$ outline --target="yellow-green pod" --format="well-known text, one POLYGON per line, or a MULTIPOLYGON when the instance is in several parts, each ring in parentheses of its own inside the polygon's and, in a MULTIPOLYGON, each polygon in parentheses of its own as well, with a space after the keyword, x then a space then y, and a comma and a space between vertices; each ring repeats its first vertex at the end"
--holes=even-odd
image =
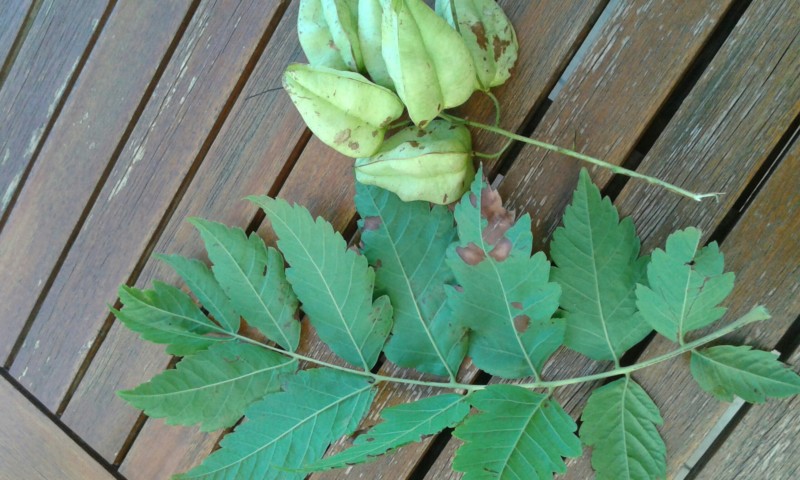
POLYGON ((350 71, 364 72, 364 66, 358 34, 358 0, 321 0, 323 13, 334 43, 338 49, 341 56, 350 71))
POLYGON ((396 91, 408 109, 410 118, 416 125, 423 127, 444 109, 458 106, 465 102, 475 89, 475 73, 472 58, 460 35, 421 0, 387 0, 384 6, 382 29, 382 54, 396 91))
POLYGON ((381 5, 382 0, 359 0, 358 7, 358 33, 364 65, 372 81, 382 86, 393 89, 394 85, 388 72, 382 53, 382 21, 383 9, 381 5))
POLYGON ((404 129, 386 140, 376 154, 370 158, 359 158, 355 165, 356 180, 364 184, 378 186, 396 194, 404 201, 423 200, 438 204, 446 204, 458 200, 469 187, 475 174, 471 156, 471 139, 469 131, 465 127, 455 125, 443 120, 433 120, 424 131, 413 126, 404 129))
POLYGON ((297 24, 299 42, 310 64, 316 66, 323 66, 341 70, 348 70, 337 45, 333 42, 333 38, 324 15, 321 0, 300 0, 297 24))
POLYGON ((323 142, 343 154, 352 157, 361 157, 373 155, 380 147, 389 124, 403 113, 403 106, 400 100, 392 91, 371 82, 357 73, 340 71, 325 67, 314 67, 309 65, 293 64, 288 67, 283 76, 283 85, 309 128, 323 142))
POLYGON ((499 5, 493 0, 436 0, 435 11, 460 33, 472 57, 476 69, 478 88, 485 91, 505 83, 510 76, 510 71, 516 62, 518 53, 518 42, 513 26, 499 5))

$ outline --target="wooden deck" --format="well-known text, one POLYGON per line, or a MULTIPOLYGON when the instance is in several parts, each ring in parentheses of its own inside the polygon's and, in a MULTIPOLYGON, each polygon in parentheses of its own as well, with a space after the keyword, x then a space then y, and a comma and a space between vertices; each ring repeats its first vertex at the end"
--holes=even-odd
MULTIPOLYGON (((135 386, 171 365, 161 347, 144 343, 109 316, 120 283, 145 287, 154 279, 177 282, 175 275, 149 257, 154 251, 199 256, 203 246, 184 218, 201 216, 270 235, 254 207, 241 199, 250 194, 273 194, 304 205, 352 236, 355 222, 351 162, 312 138, 279 84, 286 65, 304 61, 295 32, 297 1, 259 0, 4 0, 0 5, 0 360, 0 479, 164 478, 197 464, 214 447, 220 436, 149 420, 114 396, 114 390, 135 386)), ((518 32, 522 54, 510 83, 498 89, 505 128, 603 158, 697 191, 725 193, 719 201, 696 203, 642 183, 595 170, 592 177, 625 215, 633 216, 646 251, 662 244, 670 231, 694 224, 719 243, 738 282, 728 302, 730 319, 763 302, 775 318, 735 333, 733 339, 780 352, 782 359, 800 370, 800 4, 795 0, 698 0, 676 3, 668 0, 500 0, 518 32)), ((636 376, 663 411, 669 478, 746 479, 796 479, 800 470, 800 397, 753 407, 720 403, 700 391, 688 376, 687 358, 678 358, 636 376)), ((539 150, 518 147, 485 166, 492 179, 501 175, 500 191, 514 209, 532 214, 537 248, 544 248, 573 191, 581 163, 539 150)), ((448 479, 456 440, 444 433, 367 465, 311 478, 448 479)), ((548 378, 590 374, 610 367, 564 350, 545 369, 548 378)), ((558 391, 559 401, 578 419, 591 384, 558 391)), ((428 394, 426 390, 384 387, 376 398, 379 407, 428 394)), ((478 121, 492 118, 491 102, 477 94, 463 113, 478 121)), ((566 478, 591 479, 588 456, 572 461, 566 478)), ((640 349, 640 360, 663 353, 670 345, 658 337, 640 349)), ((494 151, 503 140, 478 132, 475 150, 494 151)), ((495 381, 468 367, 461 372, 464 380, 495 381)), ((383 372, 408 374, 385 362, 383 372)), ((302 349, 315 353, 320 345, 306 342, 302 349)))

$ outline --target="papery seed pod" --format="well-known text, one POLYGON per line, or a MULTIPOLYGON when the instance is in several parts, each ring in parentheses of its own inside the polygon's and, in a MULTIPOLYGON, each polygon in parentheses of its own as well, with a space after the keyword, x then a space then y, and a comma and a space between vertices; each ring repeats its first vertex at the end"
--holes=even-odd
POLYGON ((383 0, 359 0, 358 7, 358 34, 364 63, 366 70, 373 81, 382 86, 393 89, 394 85, 388 72, 382 53, 382 21, 383 9, 381 5, 383 0))
POLYGON ((339 70, 362 71, 364 68, 357 28, 357 0, 300 0, 298 15, 298 35, 301 46, 311 65, 329 67, 339 70))
POLYGON ((364 184, 378 186, 397 194, 403 201, 423 200, 438 204, 445 204, 457 201, 469 187, 475 173, 472 161, 470 132, 464 127, 442 120, 431 121, 425 131, 413 126, 402 130, 385 141, 376 155, 369 158, 359 158, 355 165, 356 180, 364 184))
POLYGON ((293 64, 288 67, 283 76, 283 85, 308 126, 321 141, 347 156, 356 157, 370 156, 376 152, 382 143, 388 125, 403 113, 403 106, 399 99, 392 91, 371 82, 357 73, 340 71, 324 67, 314 67, 309 65, 293 64))
POLYGON ((517 59, 518 49, 517 38, 513 26, 499 5, 493 0, 436 0, 435 11, 460 33, 473 59, 477 75, 478 88, 487 92, 492 87, 502 85, 510 76, 510 71, 517 59))
POLYGON ((459 106, 467 100, 475 89, 475 72, 471 56, 460 35, 421 0, 387 0, 384 4, 382 31, 382 54, 397 92, 409 111, 409 116, 416 125, 423 127, 444 109, 459 106))

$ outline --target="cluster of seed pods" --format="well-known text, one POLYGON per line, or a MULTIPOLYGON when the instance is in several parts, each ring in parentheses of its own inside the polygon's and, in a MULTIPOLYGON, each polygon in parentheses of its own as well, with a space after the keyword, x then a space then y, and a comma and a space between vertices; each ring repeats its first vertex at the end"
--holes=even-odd
POLYGON ((342 154, 355 158, 356 179, 360 182, 385 188, 407 201, 420 200, 443 204, 457 200, 469 186, 475 173, 470 134, 465 127, 437 118, 443 110, 460 106, 477 90, 486 91, 505 82, 517 58, 518 45, 513 27, 495 0, 437 0, 433 9, 421 0, 300 0, 297 35, 310 64, 290 64, 284 75, 282 84, 308 126, 319 139, 342 154), (386 134, 406 111, 410 124, 384 141, 386 134))

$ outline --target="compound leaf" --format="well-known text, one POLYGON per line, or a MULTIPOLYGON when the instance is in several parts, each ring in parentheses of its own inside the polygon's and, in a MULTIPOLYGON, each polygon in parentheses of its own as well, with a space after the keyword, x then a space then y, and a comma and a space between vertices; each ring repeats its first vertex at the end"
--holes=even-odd
POLYGON ((254 233, 248 237, 242 229, 228 227, 222 224, 198 218, 188 219, 198 230, 205 243, 208 255, 213 264, 212 269, 214 275, 240 315, 250 324, 258 329, 268 338, 287 350, 294 351, 299 343, 300 325, 295 317, 298 301, 285 278, 282 256, 274 249, 266 247, 262 239, 254 233))
POLYGON ((133 331, 139 333, 142 338, 154 343, 167 344, 166 353, 173 355, 184 356, 203 350, 216 343, 229 340, 230 338, 206 336, 210 333, 224 333, 224 330, 209 319, 187 294, 175 287, 156 281, 153 285, 153 290, 141 290, 124 285, 119 286, 119 298, 124 307, 119 310, 111 309, 115 316, 133 331))
POLYGON ((470 395, 470 403, 481 412, 466 419, 452 434, 466 443, 457 450, 452 469, 465 473, 464 480, 496 479, 528 480, 534 478, 552 478, 553 472, 564 473, 567 469, 562 457, 578 457, 581 453, 581 443, 574 433, 577 428, 576 424, 555 400, 545 395, 512 385, 494 385, 470 395))
POLYGON ((383 347, 392 325, 392 308, 387 297, 383 296, 373 302, 374 271, 368 264, 366 258, 347 248, 346 242, 340 234, 336 233, 331 225, 320 218, 316 222, 306 209, 297 205, 291 206, 285 200, 266 197, 248 197, 251 201, 264 209, 278 238, 278 245, 290 265, 286 273, 289 280, 319 336, 338 355, 347 361, 368 371, 374 366, 383 347))
POLYGON ((200 479, 233 480, 245 478, 272 479, 301 479, 306 476, 297 469, 320 458, 329 444, 340 436, 351 433, 368 410, 374 396, 374 388, 369 379, 326 368, 318 368, 301 372, 287 379, 283 392, 272 394, 250 406, 246 414, 246 421, 221 441, 221 448, 206 458, 204 462, 187 473, 175 477, 179 479, 200 479))
POLYGON ((235 342, 215 344, 206 350, 180 360, 175 369, 166 371, 134 389, 117 392, 120 397, 152 418, 166 418, 166 423, 173 425, 191 425, 201 422, 200 431, 212 431, 234 425, 243 414, 248 405, 268 394, 279 390, 280 375, 296 370, 297 362, 284 356, 257 346, 235 342))
POLYGON ((381 414, 384 421, 366 433, 357 437, 352 447, 340 453, 309 465, 306 471, 319 471, 359 464, 372 460, 377 456, 407 444, 420 441, 423 436, 436 434, 445 428, 451 427, 462 420, 469 412, 469 406, 464 395, 446 394, 427 398, 418 401, 384 409, 381 414))
POLYGON ((648 286, 640 285, 636 289, 637 305, 646 321, 657 331, 673 341, 682 341, 686 332, 704 327, 717 320, 725 313, 726 308, 716 306, 729 295, 734 286, 734 273, 723 273, 724 259, 715 241, 700 250, 701 233, 698 229, 691 227, 672 234, 668 237, 665 250, 656 249, 647 270, 648 286))
POLYGON ((647 258, 638 258, 640 245, 630 218, 620 220, 616 209, 608 198, 601 198, 599 190, 592 182, 588 172, 583 169, 572 202, 565 211, 563 225, 554 232, 550 254, 556 266, 551 277, 562 286, 561 306, 566 312, 566 325, 565 344, 570 348, 595 360, 618 360, 623 353, 644 338, 652 330, 636 311, 635 287, 643 276, 647 258))
POLYGON ((237 332, 240 324, 240 317, 230 300, 208 267, 199 260, 186 258, 179 255, 166 255, 156 254, 155 257, 167 264, 181 277, 203 306, 218 323, 226 330, 232 332, 237 332))
POLYGON ((530 252, 532 240, 528 220, 514 222, 514 215, 503 208, 498 195, 482 180, 482 176, 477 176, 471 191, 456 207, 455 216, 458 222, 459 242, 448 249, 448 262, 460 286, 456 289, 449 289, 450 304, 456 319, 471 331, 470 336, 469 354, 476 366, 494 375, 510 378, 538 375, 543 363, 562 343, 564 332, 563 320, 551 317, 558 307, 559 286, 549 281, 550 265, 542 251, 531 257, 530 252))
POLYGON ((403 202, 395 195, 382 189, 357 183, 355 202, 361 218, 363 253, 375 268, 376 292, 389 296, 394 312, 394 323, 392 335, 385 349, 386 358, 399 365, 438 375, 454 376, 466 353, 466 330, 453 324, 452 313, 448 307, 445 286, 454 282, 453 274, 445 262, 447 248, 455 238, 456 233, 452 215, 446 207, 436 206, 431 209, 427 202, 403 202))
POLYGON ((647 478, 666 478, 666 447, 656 428, 663 423, 658 408, 645 391, 629 377, 624 377, 593 391, 582 414, 582 422, 580 437, 584 444, 592 447, 592 465, 599 479, 621 480, 647 478))
POLYGON ((800 393, 800 377, 778 360, 776 355, 766 351, 754 350, 749 346, 736 346, 722 345, 704 349, 692 351, 690 367, 692 375, 703 390, 720 400, 729 402, 733 400, 734 395, 752 403, 763 403, 767 397, 786 397, 800 393))

